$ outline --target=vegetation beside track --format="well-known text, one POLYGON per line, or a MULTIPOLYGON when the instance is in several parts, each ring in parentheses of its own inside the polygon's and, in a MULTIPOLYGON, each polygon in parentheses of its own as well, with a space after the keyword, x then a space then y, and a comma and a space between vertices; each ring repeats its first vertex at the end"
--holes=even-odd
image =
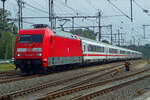
POLYGON ((15 66, 14 65, 10 63, 11 64, 0 64, 0 71, 8 71, 16 69, 15 68, 15 66))

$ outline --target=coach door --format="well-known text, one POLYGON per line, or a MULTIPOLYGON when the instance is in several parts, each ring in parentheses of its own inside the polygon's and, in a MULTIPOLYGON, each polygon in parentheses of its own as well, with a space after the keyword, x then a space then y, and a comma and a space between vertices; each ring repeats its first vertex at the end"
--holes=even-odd
POLYGON ((87 52, 88 54, 87 45, 87 44, 83 42, 82 43, 82 49, 83 59, 82 57, 84 63, 87 59, 88 57, 88 56, 87 52))
POLYGON ((86 45, 83 41, 82 46, 82 53, 84 54, 86 51, 86 45))
POLYGON ((105 60, 107 61, 109 58, 109 48, 107 47, 105 47, 105 52, 106 56, 105 54, 106 58, 105 60))
POLYGON ((48 59, 48 64, 49 66, 53 66, 54 64, 54 57, 55 53, 54 50, 55 52, 54 47, 54 42, 53 44, 54 40, 54 37, 52 36, 50 36, 50 42, 49 40, 50 44, 50 47, 49 45, 50 49, 50 57, 48 59))

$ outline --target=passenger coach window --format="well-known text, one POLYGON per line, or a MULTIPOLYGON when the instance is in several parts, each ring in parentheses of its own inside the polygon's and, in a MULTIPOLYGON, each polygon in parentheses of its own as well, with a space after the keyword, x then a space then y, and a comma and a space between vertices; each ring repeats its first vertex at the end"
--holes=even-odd
POLYGON ((43 39, 43 35, 41 34, 34 34, 30 35, 20 35, 19 42, 20 43, 42 43, 43 39))
POLYGON ((121 54, 125 54, 125 51, 121 50, 120 53, 121 54))
POLYGON ((89 45, 88 47, 88 51, 95 52, 104 52, 104 47, 92 45, 89 45))
POLYGON ((117 53, 119 51, 116 49, 109 48, 109 53, 117 53))

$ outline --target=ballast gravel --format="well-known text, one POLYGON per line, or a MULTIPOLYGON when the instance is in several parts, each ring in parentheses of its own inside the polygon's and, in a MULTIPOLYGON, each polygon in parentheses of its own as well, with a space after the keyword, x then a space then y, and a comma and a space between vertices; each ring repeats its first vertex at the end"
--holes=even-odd
MULTIPOLYGON (((146 97, 144 95, 143 97, 144 93, 145 93, 149 92, 150 94, 149 90, 150 92, 150 84, 149 86, 150 82, 150 77, 148 78, 146 78, 142 80, 132 84, 128 86, 126 86, 117 90, 110 92, 104 95, 99 96, 92 99, 93 100, 146 100, 146 98, 148 98, 150 95, 146 97)), ((148 72, 149 74, 150 72, 150 71, 148 72)))
POLYGON ((84 73, 84 74, 98 69, 106 67, 110 67, 116 64, 114 63, 110 64, 109 64, 97 66, 92 68, 93 67, 86 68, 82 68, 74 70, 68 71, 57 73, 55 73, 48 75, 40 77, 39 77, 28 79, 23 80, 19 81, 12 82, 4 84, 0 84, 0 95, 5 95, 9 93, 15 92, 16 91, 25 89, 37 86, 40 84, 41 84, 49 82, 54 82, 62 79, 66 79, 70 77, 74 77, 84 73))
MULTIPOLYGON (((70 75, 72 73, 68 72, 65 72, 67 73, 62 72, 61 74, 56 73, 58 74, 56 74, 44 76, 34 78, 22 80, 21 81, 17 81, 4 84, 0 84, 0 95, 3 95, 7 93, 14 92, 20 90, 22 90, 28 88, 34 87, 40 85, 38 84, 42 84, 48 82, 54 82, 58 80, 64 79, 64 77, 67 78, 69 74, 70 75)), ((72 72, 73 77, 74 76, 80 74, 77 72, 72 72)))

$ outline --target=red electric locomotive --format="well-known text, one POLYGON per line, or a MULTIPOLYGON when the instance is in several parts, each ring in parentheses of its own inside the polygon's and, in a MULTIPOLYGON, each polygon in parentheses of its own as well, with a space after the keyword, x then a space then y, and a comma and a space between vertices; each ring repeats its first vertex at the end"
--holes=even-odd
POLYGON ((78 36, 70 34, 71 33, 62 32, 52 31, 48 28, 40 28, 42 29, 38 29, 20 30, 16 41, 15 54, 15 64, 17 68, 22 69, 20 70, 24 73, 43 72, 57 65, 63 65, 68 64, 81 63, 82 61, 82 48, 80 39, 78 36))

